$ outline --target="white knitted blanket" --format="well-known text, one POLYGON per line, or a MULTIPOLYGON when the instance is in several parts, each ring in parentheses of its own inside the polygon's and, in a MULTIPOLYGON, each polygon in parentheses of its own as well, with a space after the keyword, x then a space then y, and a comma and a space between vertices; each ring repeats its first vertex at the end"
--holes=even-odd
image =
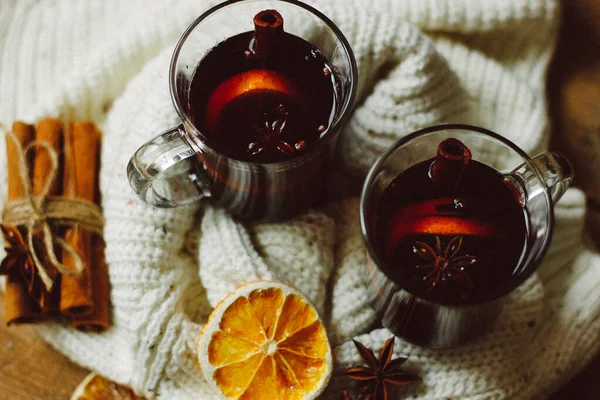
MULTIPOLYGON (((321 312, 331 337, 337 370, 360 363, 350 337, 378 350, 391 334, 383 329, 370 330, 375 317, 367 304, 360 276, 366 260, 357 220, 358 199, 351 198, 282 223, 242 224, 211 205, 164 210, 151 208, 137 201, 126 179, 125 168, 130 155, 148 138, 178 122, 168 94, 168 65, 175 42, 191 21, 216 2, 199 0, 115 0, 65 1, 1 0, 0 6, 0 121, 7 125, 17 118, 32 122, 44 116, 95 120, 104 130, 101 178, 114 326, 103 334, 86 334, 55 323, 38 326, 41 336, 74 361, 133 388, 141 394, 162 399, 213 399, 196 363, 194 340, 215 303, 241 283, 265 277, 291 283, 305 293, 321 312)), ((398 138, 418 128, 442 122, 471 123, 501 133, 533 155, 547 147, 549 128, 545 99, 545 71, 555 42, 559 0, 317 0, 310 2, 338 23, 355 51, 359 68, 358 105, 340 140, 343 169, 362 176, 377 156, 398 138)), ((556 207, 556 226, 551 247, 538 272, 513 295, 490 335, 453 350, 428 350, 397 340, 395 353, 411 357, 405 367, 422 376, 422 383, 392 393, 392 398, 423 399, 518 399, 543 398, 579 371, 594 356, 600 345, 600 256, 583 242, 584 196, 572 188, 556 207)), ((5 146, 0 139, 0 209, 6 197, 5 146)), ((335 378, 324 398, 338 399, 343 382, 335 378)))

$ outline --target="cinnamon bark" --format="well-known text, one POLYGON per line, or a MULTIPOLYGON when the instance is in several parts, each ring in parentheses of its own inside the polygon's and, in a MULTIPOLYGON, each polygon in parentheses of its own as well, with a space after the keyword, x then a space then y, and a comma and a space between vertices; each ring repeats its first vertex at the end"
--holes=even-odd
POLYGON ((452 190, 457 187, 462 177, 464 171, 471 159, 471 152, 462 142, 454 138, 447 138, 438 145, 438 151, 434 162, 431 169, 431 178, 438 186, 452 190))
POLYGON ((101 237, 95 236, 93 239, 91 271, 93 302, 93 311, 88 315, 77 315, 73 317, 72 324, 75 328, 91 331, 99 331, 110 327, 110 309, 109 305, 110 295, 110 289, 108 273, 108 268, 105 259, 105 244, 101 237))
POLYGON ((254 19, 255 31, 255 46, 254 50, 258 58, 266 64, 279 50, 281 46, 281 40, 284 33, 283 26, 283 17, 275 10, 264 10, 255 15, 254 19))
MULTIPOLYGON (((110 285, 108 272, 108 268, 105 258, 105 243, 102 237, 96 235, 93 237, 92 256, 92 288, 94 307, 93 311, 90 315, 84 316, 78 316, 73 319, 72 325, 79 329, 91 331, 98 331, 106 329, 110 326, 110 285)), ((101 197, 97 177, 95 191, 95 203, 101 205, 101 197)), ((100 169, 100 158, 97 157, 95 170, 98 175, 100 169)), ((101 141, 101 132, 98 132, 99 137, 101 141)))
MULTIPOLYGON (((50 118, 41 120, 38 124, 35 134, 35 141, 44 142, 50 145, 59 156, 61 153, 63 138, 63 131, 62 124, 59 120, 50 118)), ((36 147, 35 154, 32 191, 35 197, 41 194, 49 178, 49 174, 52 169, 52 162, 47 150, 41 147, 36 147)), ((56 281, 57 277, 57 269, 50 263, 45 261, 44 266, 49 275, 55 282, 55 284, 50 292, 43 290, 40 302, 40 306, 44 315, 58 310, 60 287, 60 283, 56 281)), ((62 163, 59 162, 55 177, 46 196, 59 196, 62 190, 60 183, 62 172, 62 163)), ((42 233, 35 232, 36 236, 42 233)))
MULTIPOLYGON (((5 320, 6 324, 29 322, 34 321, 40 314, 40 306, 29 295, 27 288, 27 284, 20 271, 13 270, 12 274, 7 275, 6 281, 5 300, 5 320)), ((16 144, 7 136, 6 141, 8 184, 8 201, 21 199, 25 194, 25 189, 20 176, 19 157, 19 150, 16 144)), ((18 121, 13 124, 12 131, 24 149, 34 138, 34 130, 33 126, 18 121)))
MULTIPOLYGON (((79 122, 66 129, 64 152, 64 159, 63 194, 64 198, 79 199, 94 202, 95 198, 96 176, 96 163, 99 141, 99 136, 94 124, 90 122, 79 122)), ((76 251, 82 259, 84 266, 82 273, 78 277, 62 276, 61 287, 60 309, 62 314, 74 318, 92 314, 94 310, 93 282, 91 262, 92 258, 92 234, 74 225, 65 231, 65 239, 76 251)), ((65 252, 62 259, 64 266, 75 268, 75 264, 73 258, 65 252)))

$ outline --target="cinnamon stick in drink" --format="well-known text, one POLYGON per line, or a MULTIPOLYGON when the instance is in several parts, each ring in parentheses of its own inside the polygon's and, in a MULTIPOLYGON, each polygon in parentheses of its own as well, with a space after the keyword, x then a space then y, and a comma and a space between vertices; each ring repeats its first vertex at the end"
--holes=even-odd
MULTIPOLYGON (((6 278, 6 287, 4 299, 5 307, 5 321, 7 325, 14 323, 30 322, 36 319, 40 314, 40 307, 29 295, 26 282, 21 272, 17 270, 13 270, 6 278)), ((19 150, 16 144, 7 136, 6 141, 8 183, 8 201, 17 200, 23 198, 25 194, 25 189, 20 175, 19 150)), ((24 149, 34 138, 34 130, 33 126, 18 121, 13 124, 12 131, 24 149)))
MULTIPOLYGON (((99 142, 99 134, 92 122, 78 122, 67 128, 65 133, 63 187, 63 194, 64 198, 79 199, 94 203, 97 178, 96 173, 96 164, 99 142)), ((83 261, 84 267, 80 275, 75 277, 64 275, 61 282, 60 309, 62 314, 72 318, 89 315, 94 311, 94 305, 92 267, 92 233, 85 231, 76 225, 65 230, 65 241, 73 247, 83 261)), ((75 262, 70 254, 63 252, 63 265, 75 269, 75 262)))
POLYGON ((447 138, 438 145, 438 151, 434 162, 431 168, 431 178, 438 186, 450 189, 452 190, 456 188, 462 177, 464 171, 471 159, 471 153, 468 147, 456 138, 447 138))
POLYGON ((401 240, 407 236, 421 234, 450 235, 473 235, 488 236, 493 234, 495 228, 484 221, 475 221, 462 215, 462 206, 459 199, 454 195, 472 158, 470 149, 456 138, 448 138, 439 143, 436 156, 429 170, 430 179, 436 184, 436 190, 441 196, 436 198, 432 198, 409 205, 395 212, 388 224, 392 228, 387 236, 385 251, 390 254, 401 240))
MULTIPOLYGON (((32 187, 33 195, 37 196, 41 195, 49 179, 53 178, 49 175, 53 170, 51 158, 47 150, 42 147, 36 147, 35 152, 35 157, 33 165, 33 183, 32 187)), ((61 153, 63 138, 63 127, 61 122, 56 119, 49 118, 39 121, 35 134, 35 140, 39 142, 44 142, 51 146, 59 156, 61 153)), ((49 262, 45 262, 45 268, 49 275, 55 282, 55 284, 50 292, 43 290, 40 300, 40 306, 44 314, 58 309, 59 295, 60 291, 58 282, 56 282, 57 274, 57 269, 49 262)), ((60 196, 62 189, 60 183, 62 172, 62 166, 60 161, 54 177, 46 196, 60 196)), ((42 232, 36 232, 39 236, 42 232)))
POLYGON ((253 20, 255 27, 255 52, 258 58, 266 65, 272 57, 280 51, 282 38, 284 34, 283 24, 284 22, 283 18, 280 13, 275 10, 264 10, 255 15, 253 20))

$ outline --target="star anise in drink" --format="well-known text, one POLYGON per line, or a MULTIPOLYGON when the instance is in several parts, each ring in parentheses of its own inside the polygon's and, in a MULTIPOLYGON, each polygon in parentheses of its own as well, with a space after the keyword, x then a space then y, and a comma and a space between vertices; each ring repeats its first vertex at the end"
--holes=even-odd
POLYGON ((5 225, 0 225, 4 237, 6 256, 0 264, 0 275, 8 275, 13 273, 16 268, 21 274, 29 292, 35 299, 39 301, 43 289, 35 268, 35 265, 21 233, 17 227, 5 225))
POLYGON ((400 357, 392 360, 395 337, 391 337, 385 343, 379 354, 378 360, 372 351, 357 341, 353 341, 361 358, 367 365, 366 367, 361 366, 350 368, 345 371, 345 375, 361 383, 360 393, 364 400, 387 400, 388 396, 388 385, 395 385, 404 386, 414 382, 420 380, 418 376, 401 368, 402 364, 408 359, 404 357, 400 357))
POLYGON ((464 269, 466 267, 476 263, 480 260, 475 256, 469 255, 458 255, 463 242, 463 235, 453 237, 443 250, 440 237, 436 235, 435 249, 426 243, 417 241, 413 249, 414 252, 431 263, 417 266, 416 268, 429 271, 423 279, 429 291, 433 290, 439 285, 440 281, 446 281, 451 280, 466 289, 472 289, 474 285, 469 275, 464 269))
POLYGON ((253 124, 253 128, 256 133, 256 141, 251 143, 248 148, 248 152, 252 155, 257 155, 266 150, 274 150, 279 151, 285 154, 292 154, 297 150, 291 145, 282 139, 281 137, 286 127, 288 114, 286 112, 272 122, 270 122, 265 112, 265 123, 264 128, 253 124))

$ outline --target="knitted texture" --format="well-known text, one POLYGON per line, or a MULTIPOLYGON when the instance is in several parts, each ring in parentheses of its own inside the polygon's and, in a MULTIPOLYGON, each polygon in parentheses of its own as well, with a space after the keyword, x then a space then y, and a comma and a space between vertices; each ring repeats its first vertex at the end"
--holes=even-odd
MULTIPOLYGON (((334 350, 336 370, 361 362, 349 339, 354 338, 378 351, 391 333, 376 327, 376 318, 368 306, 362 276, 366 258, 358 223, 358 198, 348 198, 280 223, 241 223, 209 204, 171 209, 154 209, 140 202, 130 189, 124 169, 130 156, 145 140, 178 123, 168 91, 168 65, 176 40, 195 17, 217 2, 196 0, 154 1, 91 0, 87 2, 5 0, 0 7, 0 121, 7 125, 17 118, 32 122, 44 116, 94 120, 104 130, 100 182, 105 219, 106 254, 112 287, 113 327, 101 334, 81 333, 61 324, 40 324, 37 329, 46 340, 76 362, 135 389, 139 394, 162 399, 213 399, 197 365, 194 341, 213 306, 238 285, 257 279, 273 279, 293 284, 315 304, 326 324, 334 350)), ((357 185, 377 156, 399 138, 416 129, 443 122, 470 123, 497 131, 533 155, 547 147, 549 128, 545 103, 545 71, 555 41, 558 5, 554 0, 373 0, 311 0, 342 29, 354 49, 359 67, 359 89, 356 109, 339 140, 340 167, 356 177, 347 179, 357 185)), ((391 398, 428 399, 516 399, 543 398, 579 371, 597 353, 600 330, 600 257, 583 242, 584 197, 578 190, 569 190, 555 208, 556 223, 552 244, 538 272, 510 296, 491 333, 467 345, 449 350, 429 350, 396 340, 395 355, 411 356, 405 367, 422 376, 422 383, 392 393, 391 398)), ((0 208, 6 198, 5 143, 0 139, 0 208)), ((323 398, 338 399, 346 382, 336 376, 323 398)), ((330 192, 345 192, 339 182, 330 192)))

